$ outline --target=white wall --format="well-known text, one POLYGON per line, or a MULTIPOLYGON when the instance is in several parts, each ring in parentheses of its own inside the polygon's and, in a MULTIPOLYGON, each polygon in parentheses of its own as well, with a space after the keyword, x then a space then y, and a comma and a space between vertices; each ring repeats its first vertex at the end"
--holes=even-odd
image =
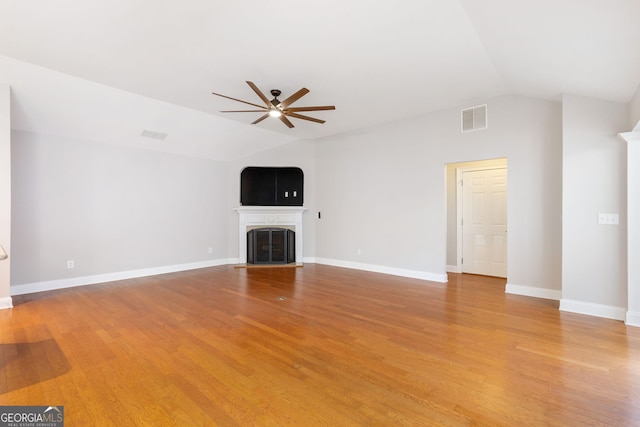
POLYGON ((100 143, 18 131, 14 131, 12 138, 13 184, 13 221, 12 292, 21 285, 153 268, 227 259, 227 229, 228 169, 225 163, 100 143), (75 260, 75 269, 67 269, 67 260, 75 260))
POLYGON ((460 108, 453 109, 319 141, 317 147, 317 207, 322 213, 322 219, 317 222, 317 257, 343 263, 385 266, 433 279, 446 278, 446 212, 445 165, 451 163, 506 157, 509 165, 509 190, 508 213, 509 222, 508 279, 510 285, 521 292, 556 296, 561 286, 561 109, 560 104, 514 96, 506 96, 488 100, 489 129, 460 134, 460 108))
POLYGON ((11 144, 10 121, 10 87, 6 84, 0 83, 0 244, 11 258, 0 261, 0 309, 11 307, 12 305, 10 294, 10 265, 13 255, 11 245, 11 144))
POLYGON ((229 258, 238 258, 238 215, 233 209, 240 206, 240 174, 245 167, 252 166, 275 167, 300 167, 304 174, 304 183, 303 206, 308 209, 303 214, 303 254, 304 258, 313 258, 315 254, 315 224, 317 215, 315 206, 316 190, 315 146, 313 141, 301 140, 230 162, 228 179, 230 183, 230 187, 228 203, 228 224, 229 258))
POLYGON ((563 287, 561 309, 623 320, 626 309, 626 169, 625 144, 616 137, 618 133, 628 128, 629 112, 627 105, 567 95, 563 99, 563 253, 562 277, 563 287), (598 225, 598 213, 618 213, 620 225, 598 225))

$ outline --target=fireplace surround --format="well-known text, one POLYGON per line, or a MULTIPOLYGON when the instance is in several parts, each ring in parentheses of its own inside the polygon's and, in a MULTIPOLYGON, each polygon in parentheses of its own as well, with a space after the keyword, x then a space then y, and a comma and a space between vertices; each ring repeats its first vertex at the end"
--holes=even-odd
POLYGON ((239 215, 238 240, 239 245, 238 260, 239 264, 247 264, 247 233, 252 229, 264 227, 271 228, 281 228, 293 230, 295 234, 294 244, 295 248, 295 260, 296 264, 302 264, 303 260, 303 225, 302 216, 306 208, 299 206, 241 206, 234 209, 239 215))

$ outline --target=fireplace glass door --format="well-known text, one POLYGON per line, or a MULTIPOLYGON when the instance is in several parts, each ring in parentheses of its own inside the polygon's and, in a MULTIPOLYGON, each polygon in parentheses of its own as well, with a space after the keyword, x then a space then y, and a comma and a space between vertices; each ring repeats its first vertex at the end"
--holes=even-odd
POLYGON ((295 231, 284 228, 259 228, 248 231, 247 236, 247 263, 252 264, 285 264, 295 262, 295 231))

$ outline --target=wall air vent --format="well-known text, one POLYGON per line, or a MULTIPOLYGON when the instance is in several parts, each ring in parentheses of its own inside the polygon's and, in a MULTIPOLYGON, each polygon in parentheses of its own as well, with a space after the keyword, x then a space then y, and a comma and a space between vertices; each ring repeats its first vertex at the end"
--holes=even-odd
POLYGON ((150 138, 160 140, 164 140, 167 136, 168 134, 160 132, 156 132, 147 130, 143 130, 141 134, 142 137, 150 138))
POLYGON ((466 132, 484 129, 488 128, 487 127, 487 105, 485 104, 483 105, 477 106, 462 110, 461 113, 461 130, 463 133, 466 132))

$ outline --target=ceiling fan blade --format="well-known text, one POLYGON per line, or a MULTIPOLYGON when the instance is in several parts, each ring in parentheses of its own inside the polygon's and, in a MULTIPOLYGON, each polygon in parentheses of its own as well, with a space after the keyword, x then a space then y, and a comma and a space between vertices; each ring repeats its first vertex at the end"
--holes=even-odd
POLYGON ((284 114, 280 116, 279 117, 279 118, 287 127, 292 128, 295 126, 288 120, 284 114))
POLYGON ((263 106, 249 102, 234 98, 224 95, 212 92, 212 94, 225 98, 239 102, 254 106, 260 108, 264 108, 263 106))
POLYGON ((259 110, 224 110, 219 112, 225 113, 229 113, 244 112, 264 112, 268 110, 265 108, 263 108, 259 110))
POLYGON ((312 106, 310 107, 297 107, 287 108, 286 107, 285 112, 293 112, 312 111, 331 110, 335 110, 335 106, 312 106))
POLYGON ((270 117, 269 113, 266 113, 266 114, 262 116, 250 124, 256 124, 264 120, 269 117, 270 117))
POLYGON ((303 87, 280 103, 281 108, 285 108, 289 105, 290 105, 308 93, 310 93, 308 89, 303 87))
POLYGON ((283 114, 285 114, 290 117, 306 120, 318 123, 326 123, 324 122, 326 121, 315 118, 303 115, 302 115, 295 113, 287 112, 283 114))
POLYGON ((247 81, 246 82, 259 97, 260 97, 267 107, 271 107, 271 103, 269 99, 263 94, 253 82, 247 81))

